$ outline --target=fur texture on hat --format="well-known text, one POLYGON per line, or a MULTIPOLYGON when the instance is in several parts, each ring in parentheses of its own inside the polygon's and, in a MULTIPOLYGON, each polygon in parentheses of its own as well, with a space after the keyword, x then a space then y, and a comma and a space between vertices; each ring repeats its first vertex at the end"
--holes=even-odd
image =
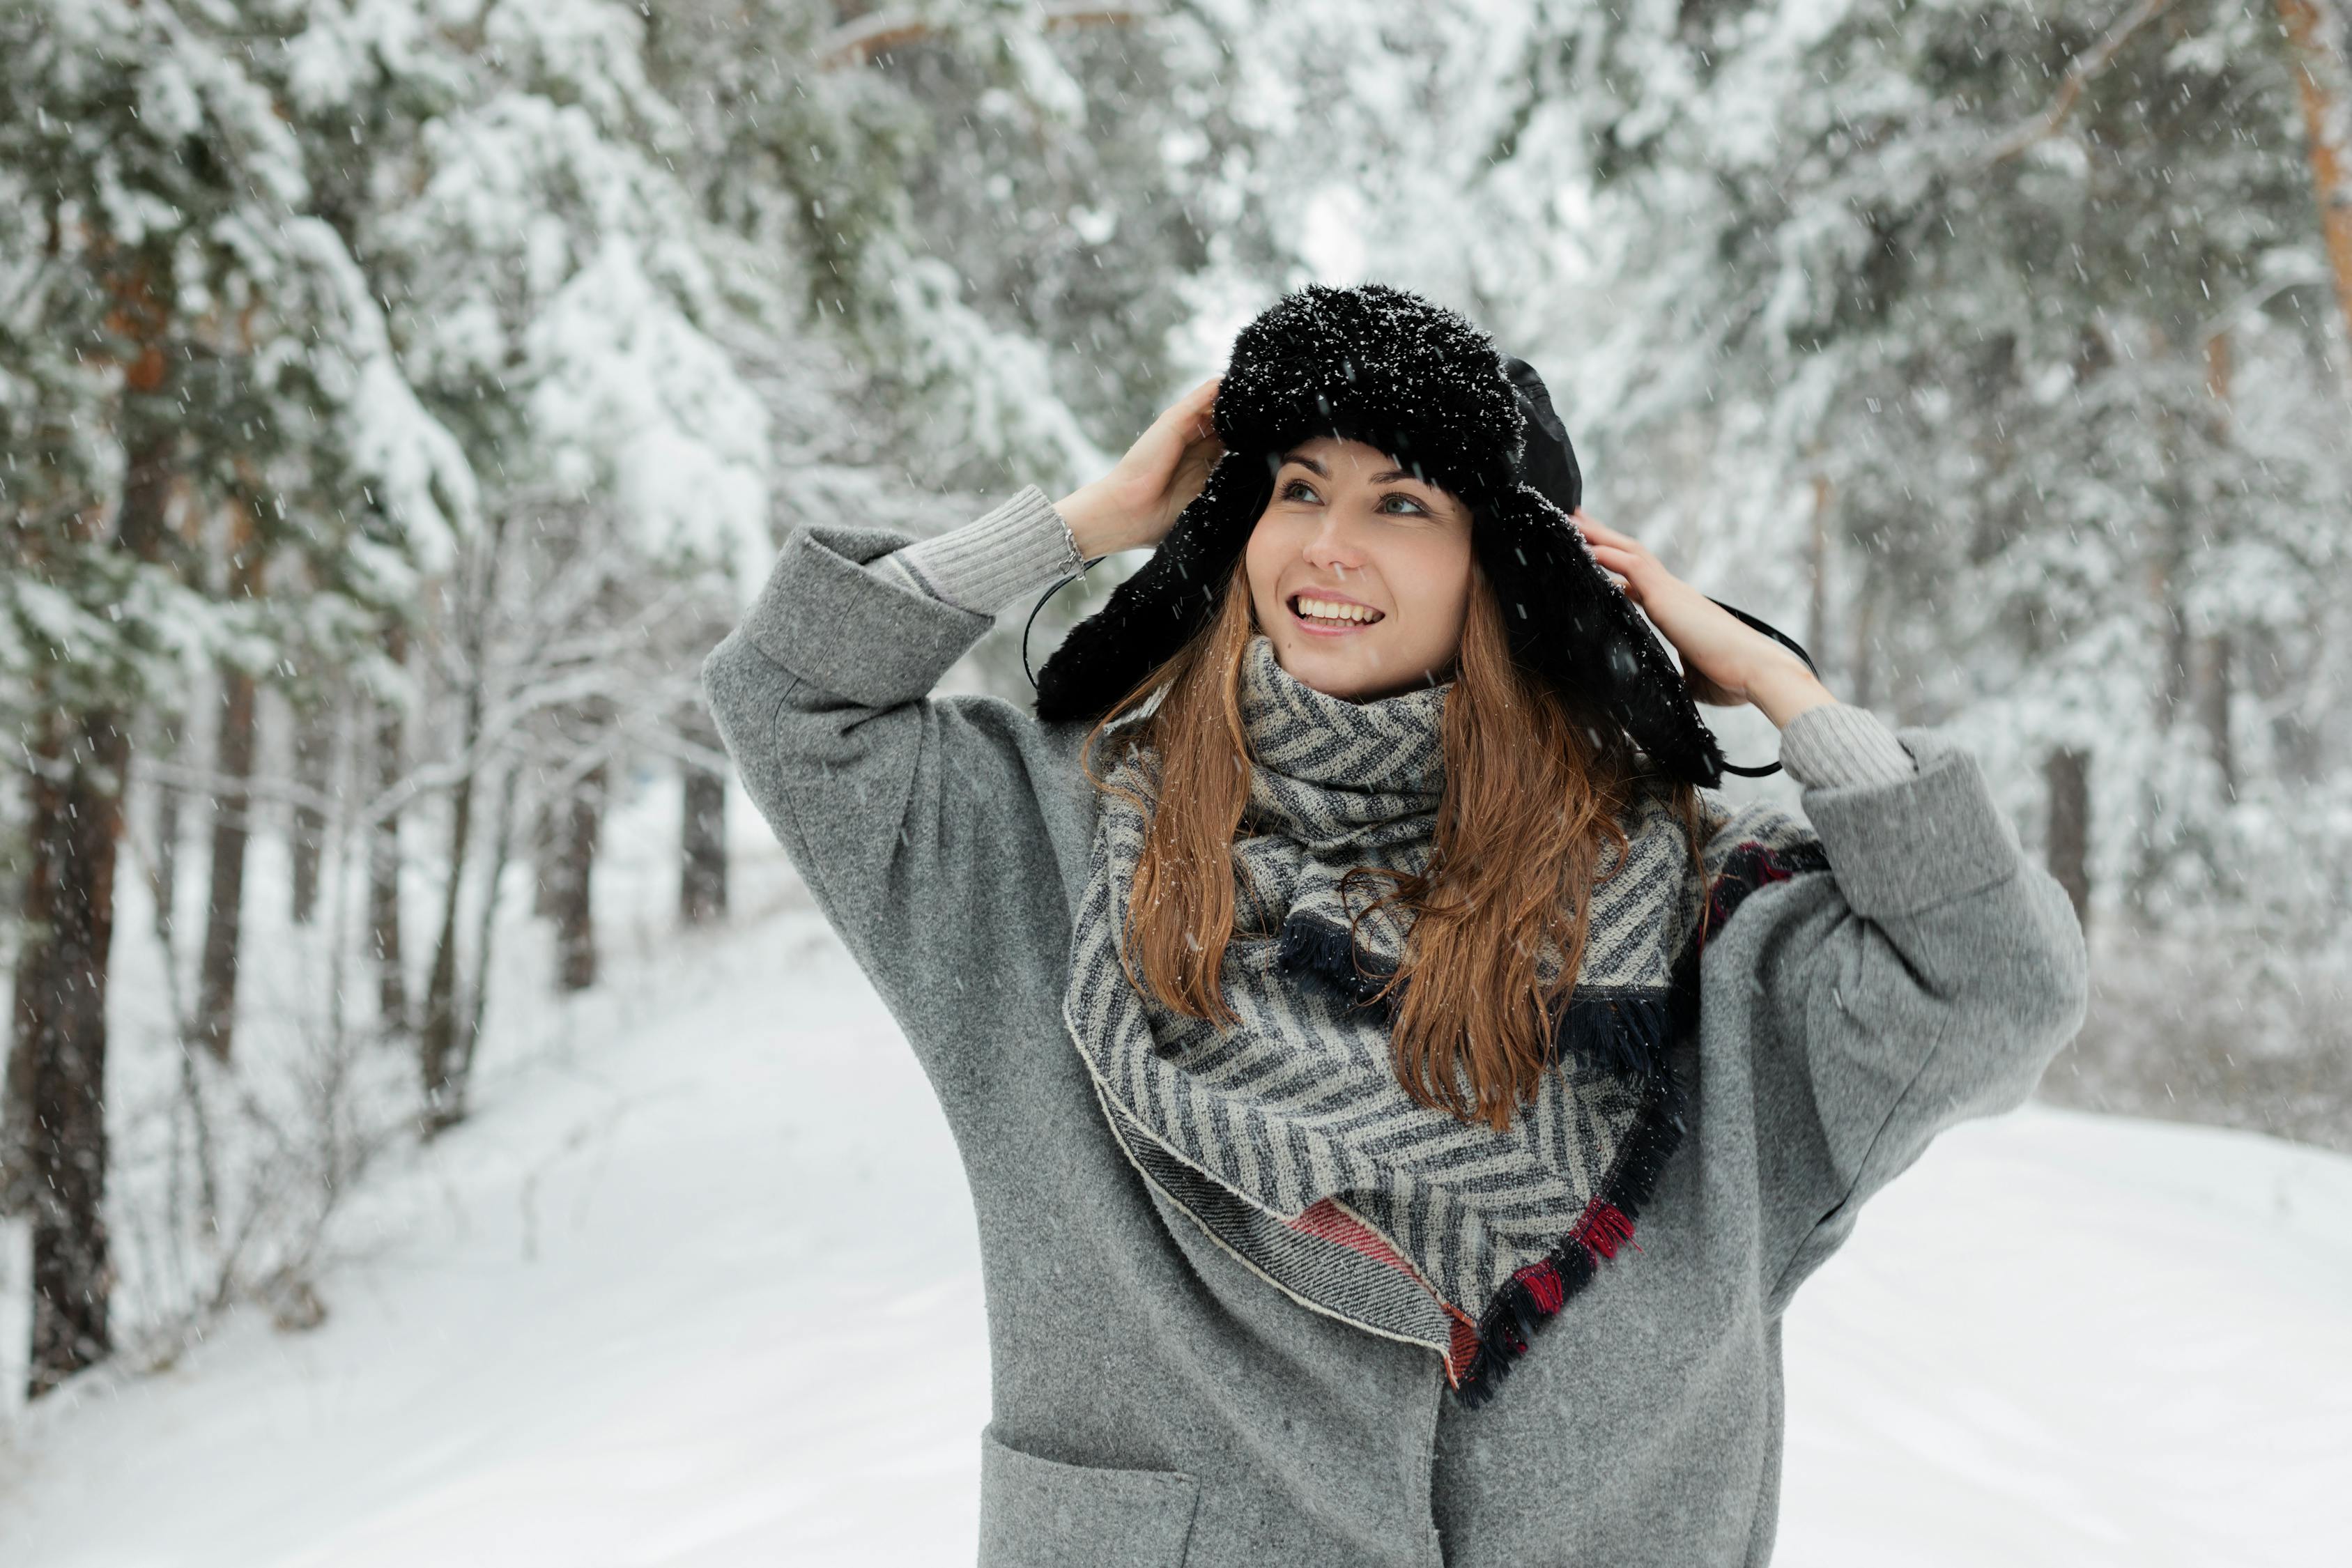
POLYGON ((1508 360, 1466 319, 1412 293, 1376 283, 1343 289, 1313 284, 1279 299, 1238 334, 1214 404, 1213 424, 1227 450, 1146 565, 1116 588, 1105 607, 1074 627, 1038 675, 1036 711, 1041 720, 1096 720, 1202 628, 1270 497, 1281 453, 1317 435, 1364 440, 1473 510, 1473 550, 1496 595, 1515 660, 1547 682, 1578 713, 1614 721, 1670 777, 1714 788, 1725 763, 1676 668, 1643 615, 1608 577, 1567 515, 1580 503, 1580 471, 1539 376, 1521 361, 1508 360))

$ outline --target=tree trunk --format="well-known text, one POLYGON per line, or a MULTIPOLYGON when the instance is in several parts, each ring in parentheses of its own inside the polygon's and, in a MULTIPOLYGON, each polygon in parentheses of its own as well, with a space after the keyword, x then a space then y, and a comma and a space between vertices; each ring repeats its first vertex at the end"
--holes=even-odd
POLYGON ((556 884, 553 890, 557 939, 559 988, 567 991, 582 991, 596 984, 597 960, 593 906, 593 876, 604 797, 605 769, 601 765, 579 783, 557 817, 559 847, 556 884))
POLYGON ((464 1117, 464 1081, 454 1075, 460 1067, 460 1035, 466 1016, 459 1008, 458 945, 462 889, 472 836, 472 819, 480 764, 478 755, 488 703, 487 657, 505 523, 502 516, 495 518, 474 566, 477 573, 461 621, 467 672, 462 721, 457 740, 458 753, 470 760, 457 780, 452 802, 440 928, 427 982, 419 1037, 419 1060, 425 1101, 424 1127, 429 1138, 464 1117))
POLYGON ((2339 312, 2338 374, 2352 376, 2352 121, 2347 121, 2347 75, 2335 8, 2311 0, 2278 0, 2278 13, 2290 46, 2305 134, 2306 159, 2339 312))
MULTIPOLYGON (((16 1152, 32 1216, 33 1303, 26 1396, 36 1399, 110 1353, 111 1248, 105 1223, 107 999, 123 788, 131 758, 128 714, 110 704, 70 715, 55 703, 22 742, 34 760, 8 1063, 11 1091, 21 1094, 25 1128, 16 1152)), ((165 269, 134 251, 128 269, 106 279, 120 305, 110 320, 138 348, 124 371, 127 462, 112 547, 126 557, 153 563, 164 552, 178 426, 170 396, 171 359, 163 345, 172 309, 150 286, 165 269)))
POLYGON ((491 840, 491 858, 477 923, 475 964, 468 1002, 457 1032, 450 1077, 457 1089, 456 1116, 461 1117, 484 1020, 496 935, 499 902, 513 846, 515 807, 520 784, 520 770, 509 768, 501 785, 491 840))
POLYGON ((558 913, 562 873, 559 821, 563 812, 560 803, 541 803, 532 815, 529 849, 532 869, 533 894, 531 910, 534 919, 553 919, 558 913))
POLYGON ((2192 628, 2185 603, 2198 530, 2187 503, 2178 462, 2168 455, 2178 449, 2183 434, 2179 421, 2169 410, 2159 410, 2158 420, 2162 451, 2167 453, 2162 497, 2166 503, 2164 516, 2148 561, 2148 584, 2155 611, 2161 618, 2159 633, 2161 643, 2154 717, 2159 732, 2168 734, 2189 705, 2191 690, 2192 628))
POLYGON ((11 1076, 21 1073, 28 1114, 25 1163, 32 1211, 33 1300, 28 1397, 37 1397, 111 1352, 109 1312, 112 1275, 104 1212, 108 1154, 105 1107, 107 994, 122 778, 131 752, 121 716, 100 710, 75 721, 53 715, 46 721, 33 784, 23 908, 25 940, 16 965, 11 1076))
POLYGON ((2079 921, 2087 931, 2090 888, 2087 868, 2090 821, 2087 752, 2073 748, 2060 748, 2050 753, 2045 765, 2049 806, 2046 854, 2048 869, 2067 893, 2079 921))
MULTIPOLYGON (((181 834, 182 792, 173 784, 159 780, 155 784, 155 897, 158 909, 159 930, 170 934, 175 928, 177 850, 181 834)), ((181 752, 183 734, 178 717, 166 717, 160 728, 160 747, 164 757, 176 760, 181 752)))
POLYGON ((334 741, 331 708, 320 702, 298 708, 295 717, 293 779, 301 794, 292 810, 290 852, 290 913, 295 923, 308 925, 314 917, 327 825, 326 812, 310 797, 326 795, 331 783, 334 741))
POLYGON ((256 735, 256 686, 251 675, 232 669, 223 674, 218 732, 215 752, 210 878, 207 921, 200 966, 196 1024, 197 1037, 218 1061, 231 1059, 241 940, 242 893, 250 807, 245 784, 250 779, 256 735))
MULTIPOLYGON (((2225 629, 2199 640, 2191 694, 2208 738, 2210 752, 2219 772, 2225 798, 2236 799, 2237 779, 2230 731, 2232 689, 2233 638, 2225 629)), ((2217 443, 2226 443, 2231 437, 2230 403, 2231 365, 2231 341, 2226 331, 2216 331, 2205 340, 2207 390, 2213 400, 2212 425, 2217 443)))
MULTIPOLYGON (((404 1035, 411 1025, 404 981, 399 886, 401 861, 399 810, 387 808, 370 828, 368 910, 370 942, 377 969, 379 1013, 387 1031, 404 1035)), ((375 784, 381 795, 396 789, 404 774, 404 713, 398 703, 385 702, 376 711, 373 737, 375 784)), ((405 631, 397 626, 386 629, 383 640, 387 658, 395 665, 405 663, 405 631)))
POLYGON ((1867 708, 1874 704, 1878 685, 1878 651, 1875 647, 1875 626, 1879 596, 1878 574, 1874 552, 1868 546, 1862 550, 1860 582, 1855 594, 1850 686, 1852 705, 1867 708))
POLYGON ((2231 735, 2231 714, 2233 687, 2231 636, 2223 631, 2198 640, 2193 688, 2196 710, 2208 740, 2210 753, 2219 773, 2222 795, 2229 800, 2236 799, 2238 782, 2231 735))
MULTIPOLYGON (((462 1119, 462 1085, 452 1077, 461 1017, 457 995, 457 948, 461 891, 470 840, 476 776, 470 768, 458 779, 452 806, 440 932, 428 978, 419 1044, 427 1133, 436 1132, 462 1119)), ((478 676, 462 743, 470 751, 478 735, 480 709, 478 676)))
MULTIPOLYGON (((688 928, 723 920, 728 909, 728 866, 725 832, 727 795, 725 775, 688 762, 683 765, 679 919, 688 928)), ((687 721, 688 738, 716 749, 719 742, 707 714, 698 703, 687 721)))
MULTIPOLYGON (((223 670, 218 732, 216 737, 207 923, 201 961, 195 1025, 199 1039, 218 1061, 231 1058, 241 942, 242 890, 250 819, 249 782, 253 766, 256 733, 256 680, 247 671, 232 668, 223 670)), ((249 507, 234 501, 236 528, 232 548, 232 597, 250 599, 258 593, 260 552, 249 507)))
POLYGON ((1830 517, 1834 486, 1826 473, 1816 471, 1811 481, 1813 499, 1810 527, 1808 570, 1809 584, 1805 645, 1809 650, 1825 650, 1828 616, 1828 581, 1831 564, 1830 517))

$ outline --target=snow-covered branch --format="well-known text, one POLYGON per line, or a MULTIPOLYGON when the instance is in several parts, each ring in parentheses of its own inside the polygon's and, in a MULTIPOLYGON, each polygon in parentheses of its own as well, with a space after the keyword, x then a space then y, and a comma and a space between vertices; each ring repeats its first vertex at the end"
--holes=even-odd
MULTIPOLYGON (((863 66, 895 48, 930 40, 945 30, 947 25, 923 11, 909 7, 885 7, 842 25, 819 42, 814 58, 821 69, 834 70, 863 66)), ((1106 26, 1127 26, 1156 19, 1163 14, 1155 6, 1059 5, 1042 6, 1036 14, 1037 25, 1048 32, 1106 26)))

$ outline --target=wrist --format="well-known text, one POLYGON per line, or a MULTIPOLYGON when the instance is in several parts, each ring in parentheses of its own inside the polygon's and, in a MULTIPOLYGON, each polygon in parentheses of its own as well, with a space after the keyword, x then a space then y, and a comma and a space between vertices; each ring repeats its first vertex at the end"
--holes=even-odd
POLYGON ((1778 728, 1783 729, 1802 711, 1837 700, 1834 696, 1802 661, 1790 655, 1772 661, 1753 672, 1744 685, 1748 700, 1769 717, 1778 728))
POLYGON ((1133 511, 1098 480, 1079 488, 1054 505, 1067 526, 1082 560, 1088 561, 1138 546, 1133 535, 1133 511))

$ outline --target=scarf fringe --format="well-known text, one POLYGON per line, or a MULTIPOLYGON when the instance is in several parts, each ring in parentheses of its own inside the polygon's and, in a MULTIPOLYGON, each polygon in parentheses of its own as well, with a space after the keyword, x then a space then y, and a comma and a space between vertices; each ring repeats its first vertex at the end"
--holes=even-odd
POLYGON ((1665 1026, 1652 1054, 1651 1093, 1627 1138, 1617 1165, 1565 1238, 1546 1257, 1514 1272, 1477 1322, 1477 1346, 1454 1387, 1465 1407, 1481 1407, 1529 1348, 1535 1332, 1593 1279, 1600 1263, 1613 1259, 1620 1246, 1633 1246, 1634 1221, 1650 1202, 1663 1170, 1687 1131, 1688 1088, 1664 1057, 1663 1040, 1685 1038, 1698 1027, 1699 960, 1708 929, 1719 931, 1748 895, 1772 882, 1832 868, 1822 845, 1811 839, 1775 847, 1750 839, 1737 846, 1707 896, 1708 920, 1680 953, 1667 999, 1665 1026))
MULTIPOLYGON (((1571 994, 1569 1005, 1553 1026, 1549 1061, 1574 1059, 1608 1072, 1644 1079, 1655 1077, 1673 1030, 1674 1003, 1663 990, 1616 994, 1571 994)), ((1391 1021, 1402 1004, 1402 987, 1383 1000, 1380 994, 1391 972, 1359 968, 1356 952, 1345 931, 1307 917, 1286 920, 1278 936, 1277 962, 1286 973, 1312 974, 1360 1006, 1381 1002, 1391 1021)))
POLYGON ((1649 1203, 1664 1168, 1686 1131, 1686 1089, 1670 1066, 1652 1078, 1652 1091, 1627 1139, 1617 1167, 1560 1243, 1549 1255, 1515 1271, 1477 1322, 1477 1348, 1454 1386, 1464 1405, 1475 1409, 1490 1399, 1517 1358, 1528 1353, 1538 1330, 1593 1280, 1601 1263, 1613 1260, 1622 1247, 1639 1248, 1633 1238, 1636 1219, 1649 1203))
MULTIPOLYGON (((1696 984, 1685 984, 1660 994, 1573 996, 1553 1034, 1554 1061, 1570 1053, 1590 1064, 1644 1079, 1650 1090, 1608 1179, 1556 1248, 1507 1279, 1475 1326, 1476 1344, 1454 1387, 1465 1405, 1475 1408, 1487 1401, 1518 1356, 1526 1355, 1538 1329, 1593 1280, 1600 1264, 1613 1259, 1622 1247, 1633 1246, 1634 1220, 1650 1199, 1664 1167, 1686 1129, 1685 1089, 1666 1061, 1667 1046, 1696 1024, 1696 984)), ((1360 1006, 1377 1002, 1389 972, 1360 969, 1347 931, 1319 921, 1291 918, 1281 928, 1276 959, 1286 973, 1313 974, 1360 1006)), ((1393 1018, 1402 993, 1391 993, 1384 1005, 1393 1018)))
MULTIPOLYGON (((1374 1002, 1391 972, 1359 970, 1355 952, 1347 931, 1315 920, 1293 917, 1284 921, 1278 935, 1277 962, 1286 973, 1308 973, 1328 983, 1357 1005, 1369 1005, 1374 1002)), ((1393 1016, 1396 997, 1391 997, 1388 1011, 1393 1016)))

